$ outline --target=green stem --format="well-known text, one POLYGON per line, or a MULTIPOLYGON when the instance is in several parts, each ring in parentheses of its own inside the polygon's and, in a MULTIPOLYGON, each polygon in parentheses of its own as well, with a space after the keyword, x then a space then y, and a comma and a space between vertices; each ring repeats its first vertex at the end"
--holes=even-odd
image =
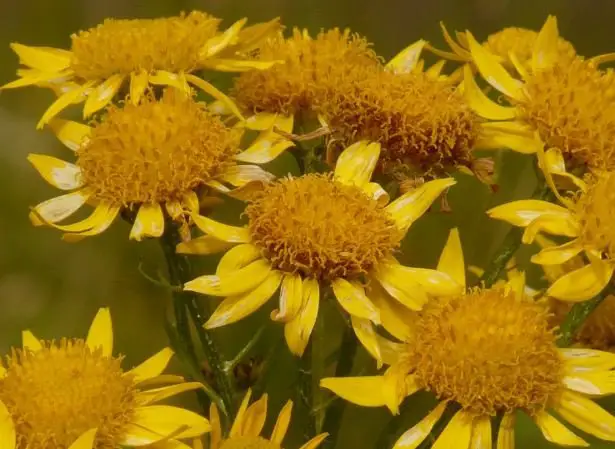
POLYGON ((304 429, 304 440, 307 441, 316 435, 316 421, 313 413, 314 409, 313 404, 313 392, 312 357, 312 342, 309 342, 307 347, 299 363, 298 391, 299 399, 299 404, 305 411, 307 420, 307 424, 304 429))
POLYGON ((266 327, 262 325, 248 342, 236 355, 232 360, 226 362, 224 366, 225 371, 230 372, 240 363, 255 346, 259 341, 263 335, 266 327))
POLYGON ((560 326, 560 336, 557 342, 559 347, 567 347, 572 343, 575 335, 585 321, 589 316, 602 302, 610 293, 608 287, 600 294, 590 300, 575 304, 571 309, 560 326))

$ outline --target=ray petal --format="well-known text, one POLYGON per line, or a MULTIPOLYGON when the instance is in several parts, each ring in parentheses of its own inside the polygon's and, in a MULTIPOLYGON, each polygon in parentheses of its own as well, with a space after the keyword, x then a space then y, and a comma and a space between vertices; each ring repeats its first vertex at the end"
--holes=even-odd
POLYGON ((30 215, 30 219, 35 226, 39 226, 51 223, 57 223, 69 217, 84 205, 91 195, 87 189, 77 191, 47 200, 34 207, 30 215))
POLYGON ((562 217, 562 220, 571 218, 572 214, 565 207, 545 201, 531 199, 529 200, 520 200, 514 201, 497 206, 487 211, 487 214, 492 218, 508 222, 512 225, 524 227, 529 225, 533 221, 543 215, 548 214, 562 217))
POLYGON ((186 74, 186 80, 217 100, 218 100, 225 104, 232 113, 238 118, 243 121, 245 119, 237 106, 230 98, 212 84, 196 76, 191 74, 186 74))
POLYGON ((587 398, 580 394, 569 391, 563 392, 559 403, 555 404, 553 408, 561 417, 579 429, 598 438, 609 441, 615 441, 615 417, 590 399, 587 398))
POLYGON ((497 439, 497 449, 515 449, 515 437, 514 432, 516 416, 514 412, 510 413, 505 413, 500 423, 497 439))
POLYGON ((60 72, 70 67, 71 62, 72 52, 66 50, 50 47, 27 46, 19 43, 11 43, 9 47, 16 53, 19 58, 19 64, 48 73, 53 72, 60 72))
POLYGON ((89 329, 86 341, 86 344, 92 352, 100 348, 102 355, 108 357, 112 355, 113 349, 113 332, 111 316, 109 308, 101 308, 97 313, 89 329))
POLYGON ((402 434, 393 447, 393 449, 417 449, 423 442, 431 432, 436 423, 439 421, 447 406, 447 402, 440 402, 430 413, 417 424, 402 434))
POLYGON ((558 49, 559 35, 556 17, 550 15, 541 29, 534 44, 532 55, 532 71, 534 72, 546 69, 554 65, 558 59, 558 49))
POLYGON ((428 296, 421 286, 411 277, 405 276, 395 269, 389 268, 396 266, 393 264, 381 264, 372 275, 388 293, 390 295, 402 304, 412 310, 421 310, 424 305, 428 300, 428 296))
POLYGON ((563 348, 558 350, 559 352, 566 362, 567 369, 572 372, 601 371, 610 370, 615 368, 615 353, 584 348, 563 348))
POLYGON ((508 120, 513 119, 516 115, 516 109, 513 107, 507 107, 497 104, 487 97, 477 84, 475 80, 469 65, 464 65, 464 71, 463 94, 469 105, 480 117, 491 120, 508 120))
POLYGON ((469 449, 471 440, 473 427, 472 417, 467 413, 462 410, 455 414, 432 446, 433 449, 449 449, 453 447, 457 449, 469 449))
POLYGON ((218 54, 235 41, 238 35, 247 22, 247 18, 242 18, 234 23, 222 33, 208 40, 199 53, 201 59, 204 61, 218 54))
POLYGON ((98 428, 90 429, 79 436, 67 449, 93 449, 95 441, 96 435, 98 428))
POLYGON ((303 280, 301 275, 299 274, 286 273, 283 278, 280 291, 279 308, 273 311, 271 315, 272 320, 280 322, 287 322, 295 318, 300 311, 303 304, 303 280))
POLYGON ((377 368, 380 369, 383 364, 382 352, 380 346, 378 336, 372 322, 370 320, 363 318, 359 318, 355 316, 351 316, 351 325, 356 336, 366 350, 377 362, 377 368))
POLYGON ((186 94, 190 96, 190 90, 189 86, 187 82, 187 76, 183 73, 173 73, 168 71, 162 70, 158 70, 153 73, 148 75, 148 82, 155 85, 166 86, 173 87, 186 94))
POLYGON ((281 445, 289 427, 291 417, 292 413, 293 403, 290 399, 286 403, 279 414, 273 429, 271 436, 270 441, 275 444, 281 445))
POLYGON ((228 250, 221 258, 216 269, 216 275, 221 276, 228 273, 231 273, 242 268, 260 258, 261 254, 260 249, 251 244, 240 244, 228 250))
POLYGON ((172 434, 176 438, 190 438, 197 437, 211 430, 211 425, 207 419, 191 411, 177 407, 162 405, 151 405, 136 408, 132 422, 126 426, 124 440, 119 442, 120 445, 132 446, 145 444, 135 444, 134 439, 131 439, 134 430, 142 431, 145 430, 160 437, 153 436, 144 438, 143 443, 154 443, 172 434))
POLYGON ((210 235, 207 235, 198 237, 186 242, 179 243, 176 248, 176 252, 179 254, 216 254, 233 247, 234 244, 216 238, 210 235))
POLYGON ((382 326, 393 336, 401 341, 408 341, 415 335, 414 328, 414 323, 418 318, 417 314, 389 296, 378 283, 377 281, 372 281, 366 293, 370 299, 380 312, 381 322, 382 326))
POLYGON ((561 245, 545 248, 531 257, 531 261, 536 264, 545 265, 559 265, 565 263, 579 254, 583 249, 581 243, 576 239, 561 245))
POLYGON ((89 93, 83 109, 83 117, 86 118, 108 105, 119 90, 126 77, 122 74, 114 74, 100 84, 89 93))
POLYGON ((182 383, 174 385, 165 386, 153 389, 140 391, 137 399, 140 405, 147 405, 152 404, 185 392, 203 389, 203 385, 199 382, 182 382, 182 383))
POLYGON ((167 366, 174 354, 174 352, 169 348, 164 348, 137 366, 126 372, 126 375, 132 377, 135 383, 140 383, 159 376, 167 366))
POLYGON ((17 449, 17 442, 15 426, 12 419, 11 414, 5 404, 0 400, 0 440, 2 443, 2 449, 17 449))
POLYGON ((243 424, 242 435, 246 436, 255 437, 259 436, 264 426, 267 415, 268 396, 265 392, 262 397, 247 408, 243 424))
POLYGON ((146 237, 161 237, 164 231, 164 216, 161 206, 157 203, 150 203, 146 204, 142 204, 139 208, 133 225, 130 232, 129 237, 132 240, 140 241, 146 237))
POLYGON ((236 187, 240 187, 254 181, 258 181, 266 183, 273 181, 276 177, 274 175, 264 170, 260 167, 256 165, 234 165, 226 170, 219 178, 229 183, 236 187))
POLYGON ((92 129, 91 127, 77 122, 56 118, 54 118, 49 121, 49 126, 52 130, 57 138, 68 148, 73 151, 77 151, 82 146, 88 142, 92 129))
POLYGON ((359 141, 346 148, 340 155, 336 163, 334 175, 336 180, 345 184, 354 185, 361 187, 370 181, 373 172, 376 166, 380 154, 381 148, 379 143, 364 141, 359 141))
POLYGON ((68 91, 57 98, 47 109, 37 124, 37 129, 41 129, 46 124, 54 118, 63 110, 70 105, 78 101, 79 98, 84 96, 95 83, 91 81, 73 90, 68 91))
POLYGON ((601 261, 592 263, 581 268, 568 273, 554 282, 547 290, 546 295, 565 301, 578 302, 588 300, 599 294, 609 283, 612 277, 614 269, 613 264, 601 261))
POLYGON ((384 376, 363 376, 361 377, 347 377, 325 378, 320 381, 320 386, 331 391, 338 396, 345 400, 358 405, 366 407, 377 407, 386 406, 387 403, 384 392, 385 388, 385 380, 384 376))
POLYGON ((567 388, 574 391, 592 396, 602 396, 615 394, 615 371, 588 371, 584 372, 572 372, 565 376, 563 381, 567 388))
POLYGON ((273 161, 275 159, 287 149, 295 145, 291 140, 283 138, 278 134, 271 130, 268 130, 261 133, 257 138, 247 149, 235 156, 235 160, 247 163, 262 164, 273 161))
POLYGON ((193 213, 192 217, 196 226, 203 232, 223 241, 231 243, 247 243, 251 241, 249 230, 245 227, 239 227, 223 224, 204 216, 193 213))
POLYGON ((188 282, 184 285, 184 289, 188 291, 192 291, 207 295, 223 297, 237 295, 250 291, 262 283, 268 276, 272 269, 270 263, 263 259, 259 259, 236 271, 220 275, 205 275, 188 282))
POLYGON ((466 288, 465 261, 458 228, 452 228, 450 232, 445 245, 440 255, 437 267, 437 270, 447 274, 454 280, 464 289, 466 288))
MULTIPOLYGON (((81 240, 86 237, 91 236, 98 235, 105 231, 112 224, 119 214, 120 210, 120 206, 110 205, 104 211, 102 214, 94 219, 91 217, 95 215, 96 211, 82 222, 75 223, 74 225, 68 225, 65 227, 76 226, 84 226, 86 221, 95 225, 80 231, 71 231, 65 234, 63 234, 62 239, 68 242, 76 242, 81 240)), ((58 225, 52 224, 53 227, 60 228, 58 225)))
POLYGON ((40 351, 43 347, 41 341, 29 330, 23 330, 22 333, 22 342, 23 348, 28 350, 34 352, 40 351))
POLYGON ((303 355, 316 321, 318 313, 320 300, 320 291, 318 282, 314 279, 305 279, 303 286, 303 305, 297 316, 289 322, 285 324, 284 329, 285 338, 290 351, 297 356, 303 355))
POLYGON ((422 52, 427 42, 424 40, 420 39, 404 49, 396 55, 386 64, 385 69, 397 74, 408 73, 412 72, 416 66, 422 52))
POLYGON ((73 164, 54 157, 40 154, 34 154, 30 153, 27 158, 28 160, 48 183, 57 188, 63 190, 73 190, 83 186, 83 182, 81 178, 81 169, 77 166, 73 164))
POLYGON ((229 437, 235 437, 242 436, 243 427, 245 418, 245 414, 249 404, 252 393, 250 387, 243 398, 239 408, 237 412, 236 417, 232 425, 230 430, 229 437))
POLYGON ((368 319, 377 324, 380 324, 380 316, 377 309, 365 294, 365 290, 359 282, 353 281, 348 281, 342 278, 337 278, 330 283, 334 294, 340 305, 352 316, 368 319))
POLYGON ((318 448, 323 441, 327 438, 329 434, 327 433, 322 433, 318 435, 311 439, 300 447, 300 449, 314 449, 318 448))
POLYGON ((143 69, 137 72, 132 72, 130 78, 130 102, 134 105, 138 105, 149 83, 149 77, 148 72, 143 69))
POLYGON ((472 435, 469 449, 493 449, 491 418, 490 416, 479 416, 474 418, 472 431, 472 435))

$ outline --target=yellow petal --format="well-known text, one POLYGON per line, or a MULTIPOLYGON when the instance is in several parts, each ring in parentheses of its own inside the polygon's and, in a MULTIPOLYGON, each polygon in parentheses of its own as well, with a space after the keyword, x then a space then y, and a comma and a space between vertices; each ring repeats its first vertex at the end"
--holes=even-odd
POLYGON ((30 163, 34 166, 39 173, 48 183, 57 188, 63 190, 73 190, 82 187, 83 183, 81 176, 81 169, 77 166, 73 164, 51 156, 36 154, 29 154, 27 158, 30 163))
MULTIPOLYGON (((97 215, 96 209, 92 215, 81 222, 76 223, 72 225, 67 225, 66 228, 73 227, 75 228, 93 224, 93 226, 83 230, 73 231, 62 236, 62 240, 69 242, 75 242, 80 240, 85 237, 90 236, 97 235, 105 231, 113 222, 119 213, 121 207, 117 206, 113 206, 99 205, 97 209, 103 209, 104 213, 97 215)), ((58 225, 52 224, 53 227, 62 228, 58 225)))
POLYGON ((270 61, 256 60, 230 59, 211 58, 204 62, 204 67, 223 72, 242 72, 254 70, 266 70, 277 64, 285 63, 285 60, 268 60, 270 61))
POLYGON ((89 329, 86 341, 86 343, 90 350, 94 351, 100 349, 102 355, 108 357, 112 355, 113 349, 113 332, 111 316, 109 308, 101 308, 97 313, 89 329))
POLYGON ((205 60, 219 53, 235 41, 236 38, 248 20, 244 18, 234 23, 222 33, 213 38, 209 39, 200 51, 199 55, 202 60, 205 60))
POLYGON ((119 74, 114 74, 100 84, 89 93, 83 109, 83 116, 86 118, 108 105, 117 93, 125 79, 125 75, 119 74))
POLYGON ((382 207, 389 203, 390 199, 389 195, 378 183, 374 182, 369 182, 361 187, 363 191, 367 194, 367 196, 371 198, 378 203, 382 207))
POLYGON ((205 235, 186 242, 179 243, 176 248, 176 252, 179 254, 214 254, 222 252, 232 247, 233 244, 216 238, 209 235, 205 235))
POLYGON ((260 258, 261 258, 261 250, 252 244, 242 244, 234 247, 229 250, 223 255, 218 264, 216 271, 216 275, 220 276, 240 269, 260 258))
POLYGON ((466 288, 465 262, 458 228, 453 228, 450 232, 446 243, 440 255, 437 267, 437 270, 447 274, 464 289, 466 288))
POLYGON ((492 449, 493 446, 492 441, 492 437, 491 420, 490 416, 479 416, 474 419, 472 427, 472 435, 469 449, 492 449))
POLYGON ((495 132, 491 129, 486 128, 490 124, 482 124, 481 128, 483 131, 475 143, 473 148, 483 150, 498 150, 504 148, 523 154, 533 154, 538 153, 543 145, 543 143, 533 137, 529 137, 508 133, 504 131, 500 132, 495 132))
POLYGON ((409 341, 414 334, 414 323, 418 317, 411 311, 389 296, 377 282, 372 281, 366 293, 370 299, 380 312, 381 322, 382 326, 393 336, 401 341, 409 341))
POLYGON ((514 434, 515 420, 515 413, 513 412, 511 413, 505 413, 500 423, 498 433, 496 449, 515 449, 515 438, 514 434))
POLYGON ((396 55, 386 64, 385 69, 394 73, 409 73, 413 71, 416 66, 424 47, 428 43, 424 40, 420 39, 407 47, 396 55))
POLYGON ((197 292, 203 294, 215 296, 227 296, 238 295, 250 291, 263 282, 268 276, 271 271, 271 266, 269 262, 263 259, 259 259, 236 271, 219 276, 217 275, 207 275, 198 277, 184 285, 184 290, 197 292))
POLYGON ((237 165, 229 167, 220 177, 224 181, 229 183, 237 187, 243 186, 250 182, 257 181, 266 182, 264 183, 270 182, 275 179, 274 175, 264 170, 260 167, 255 165, 237 165))
POLYGON ((573 372, 581 372, 598 370, 599 371, 609 370, 615 368, 615 353, 582 348, 564 348, 559 349, 560 355, 566 360, 567 369, 573 372))
POLYGON ((385 209, 389 212, 396 223, 399 229, 406 231, 412 224, 416 220, 425 213, 435 200, 447 189, 457 183, 452 177, 430 181, 415 189, 404 194, 389 204, 385 209))
POLYGON ((558 54, 559 34, 557 24, 557 20, 555 16, 549 16, 539 33, 534 44, 532 55, 532 71, 535 72, 551 67, 558 61, 558 54))
POLYGON ((542 169, 559 176, 566 178, 574 186, 585 192, 587 188, 586 183, 581 179, 567 172, 564 158, 560 150, 556 148, 550 148, 544 152, 544 157, 539 162, 542 169), (541 166, 544 162, 545 167, 541 166))
POLYGON ((387 270, 395 272, 394 276, 406 276, 410 277, 420 285, 427 294, 437 296, 449 296, 462 293, 464 290, 463 286, 457 282, 450 276, 446 273, 437 270, 411 267, 407 267, 397 264, 387 266, 387 270))
POLYGON ((332 280, 331 285, 334 294, 339 304, 352 316, 363 318, 370 320, 377 324, 380 324, 380 317, 377 309, 365 294, 363 286, 357 281, 348 281, 342 278, 332 280))
POLYGON ((94 83, 91 81, 73 90, 68 91, 56 99, 48 108, 44 113, 37 125, 37 129, 41 128, 67 107, 72 104, 85 95, 87 91, 91 88, 94 83))
POLYGON ((69 232, 80 232, 92 229, 107 221, 110 215, 116 216, 119 209, 118 207, 108 205, 104 203, 100 203, 91 215, 85 219, 76 223, 68 225, 58 225, 53 223, 49 223, 54 227, 61 230, 69 232))
POLYGON ((242 435, 247 436, 256 437, 260 435, 266 420, 267 412, 268 395, 265 393, 259 400, 250 405, 246 411, 243 423, 242 435))
POLYGON ((179 384, 167 386, 149 390, 141 391, 138 394, 137 400, 140 405, 148 405, 185 392, 203 389, 203 384, 196 382, 184 382, 179 384))
POLYGON ((209 95, 225 104, 230 111, 237 117, 241 120, 245 120, 245 119, 239 110, 236 104, 226 95, 218 89, 212 84, 192 74, 186 75, 186 80, 192 84, 196 86, 209 95))
POLYGON ((320 381, 320 386, 331 391, 338 396, 349 402, 366 407, 377 407, 386 406, 386 399, 384 394, 385 384, 385 378, 382 376, 365 376, 361 377, 347 377, 325 378, 320 381))
POLYGON ((287 139, 282 138, 281 136, 273 131, 264 131, 259 136, 247 149, 235 156, 235 160, 247 163, 262 164, 269 162, 275 159, 287 149, 295 145, 293 142, 287 139))
POLYGON ((450 449, 454 447, 457 448, 469 448, 472 436, 472 418, 468 413, 461 410, 455 414, 442 432, 437 438, 436 442, 432 446, 433 449, 450 449))
POLYGON ((539 411, 532 417, 540 429, 546 439, 552 443, 562 446, 582 446, 587 447, 589 444, 577 436, 553 416, 545 411, 539 411))
POLYGON ((70 445, 68 449, 93 449, 97 431, 98 429, 94 428, 90 429, 82 434, 70 445))
POLYGON ((16 53, 19 58, 19 63, 28 67, 45 72, 60 72, 70 67, 72 54, 70 51, 49 47, 42 47, 28 46, 17 43, 11 43, 9 47, 16 53))
POLYGON ((571 424, 581 430, 598 438, 609 441, 615 441, 615 417, 591 400, 580 394, 569 391, 562 392, 560 401, 553 406, 554 411, 571 424))
POLYGON ((141 70, 138 72, 131 72, 130 83, 130 102, 134 105, 138 105, 148 85, 149 81, 149 76, 146 70, 141 70))
POLYGON ((168 86, 173 87, 186 94, 190 96, 190 88, 187 81, 187 77, 183 72, 177 73, 173 73, 168 71, 162 70, 158 70, 152 74, 148 74, 148 82, 155 85, 168 86))
POLYGON ((463 94, 469 105, 480 117, 492 120, 508 120, 513 119, 516 115, 516 109, 513 107, 507 107, 499 105, 488 98, 479 87, 474 79, 470 65, 464 65, 464 71, 463 94))
POLYGON ((192 217, 196 226, 203 232, 208 234, 220 240, 231 243, 247 243, 251 241, 249 230, 245 227, 239 227, 223 224, 202 215, 194 214, 192 217))
POLYGON ((210 406, 210 411, 209 416, 210 422, 212 429, 209 435, 211 449, 219 449, 220 444, 222 437, 222 433, 220 417, 217 407, 213 401, 210 406))
POLYGON ((373 276, 392 297, 411 310, 421 310, 424 305, 428 300, 427 294, 418 283, 412 278, 406 276, 395 269, 393 264, 381 264, 373 274, 373 276))
POLYGON ((446 60, 440 60, 435 63, 426 70, 425 73, 428 77, 430 77, 435 80, 439 80, 440 79, 445 80, 447 77, 447 75, 441 75, 441 73, 446 63, 446 60))
POLYGON ((286 434, 289 426, 292 412, 293 404, 292 400, 288 400, 279 414, 272 432, 270 440, 273 444, 281 445, 286 434))
POLYGON ((164 231, 164 217, 162 209, 158 203, 151 203, 149 204, 142 204, 139 208, 133 225, 130 232, 129 239, 139 241, 146 237, 160 237, 164 231))
POLYGON ((243 54, 258 50, 263 41, 267 39, 275 36, 283 30, 283 27, 280 22, 280 18, 277 17, 266 22, 258 23, 242 28, 240 32, 238 33, 236 41, 230 49, 235 53, 241 53, 243 54))
POLYGON ((554 235, 559 235, 569 237, 574 237, 578 236, 580 231, 578 221, 570 214, 551 214, 547 213, 538 217, 534 220, 526 227, 522 236, 522 242, 525 244, 531 244, 537 236, 543 233, 554 235))
POLYGON ((370 320, 356 317, 351 315, 351 325, 356 336, 360 342, 367 351, 377 362, 378 369, 382 367, 383 359, 378 337, 375 328, 370 320))
POLYGON ((34 207, 30 217, 32 223, 36 226, 52 223, 57 223, 69 217, 84 205, 91 195, 90 191, 84 190, 77 191, 47 200, 34 207))
POLYGON ((366 141, 359 141, 346 148, 340 155, 336 163, 334 178, 342 183, 361 187, 370 181, 371 177, 379 158, 381 148, 379 143, 369 143, 366 141))
POLYGON ((568 389, 592 396, 599 396, 615 394, 615 371, 589 371, 587 372, 573 372, 563 378, 564 383, 568 389))
POLYGON ((489 84, 505 95, 518 101, 522 101, 525 99, 522 89, 522 83, 511 77, 506 69, 498 62, 497 58, 476 41, 471 33, 467 30, 466 35, 472 58, 476 66, 483 77, 489 84))
POLYGON ((547 214, 564 217, 571 217, 571 213, 565 207, 545 201, 531 199, 529 200, 520 200, 507 203, 494 207, 486 212, 492 218, 505 221, 515 226, 519 226, 524 227, 529 225, 533 221, 543 215, 547 214))
POLYGON ((452 37, 446 28, 443 22, 441 20, 440 25, 444 38, 447 43, 455 53, 457 56, 461 57, 461 61, 471 61, 471 55, 467 49, 468 45, 467 38, 464 33, 456 32, 456 35, 459 40, 461 44, 460 46, 452 37))
POLYGON ((417 424, 402 434, 393 447, 393 449, 414 449, 418 448, 431 432, 435 424, 439 421, 447 406, 447 402, 440 402, 430 413, 417 424))
POLYGON ((60 141, 68 148, 73 151, 77 151, 82 146, 88 142, 92 129, 91 127, 83 124, 68 120, 56 118, 49 121, 49 126, 60 141))
POLYGON ((2 445, 2 449, 16 449, 16 433, 14 424, 10 413, 5 404, 0 400, 0 441, 2 445))
POLYGON ((143 430, 151 432, 152 436, 147 436, 141 440, 142 443, 155 442, 160 440, 172 434, 174 438, 190 438, 197 437, 205 433, 210 431, 211 427, 207 419, 191 411, 177 407, 161 405, 155 405, 136 408, 131 423, 127 425, 124 434, 124 439, 118 443, 126 446, 145 445, 143 444, 136 444, 139 440, 133 438, 133 433, 140 434, 134 430, 143 430), (159 439, 154 435, 160 435, 159 439))
POLYGON ((271 130, 276 122, 278 115, 277 113, 260 112, 251 116, 246 119, 245 124, 246 128, 256 131, 264 131, 271 130))
POLYGON ((22 333, 22 342, 23 348, 33 352, 36 352, 42 349, 42 344, 38 338, 29 330, 23 330, 22 333))
POLYGON ((298 274, 286 273, 283 278, 280 291, 279 310, 274 310, 271 315, 271 320, 282 322, 287 322, 295 318, 301 309, 303 302, 303 278, 298 274))
POLYGON ((174 354, 170 348, 165 348, 126 373, 128 376, 132 377, 135 383, 140 383, 149 379, 155 378, 161 374, 167 366, 169 362, 174 354))
POLYGON ((245 395, 239 408, 235 419, 230 430, 229 437, 233 437, 242 436, 243 424, 245 415, 251 396, 251 389, 249 388, 245 395))
POLYGON ((599 294, 609 283, 613 274, 613 267, 610 263, 604 262, 590 264, 571 272, 556 280, 547 290, 546 295, 565 301, 578 302, 588 300, 599 294))
POLYGON ((545 265, 556 265, 563 264, 579 254, 583 249, 583 248, 578 240, 573 240, 562 245, 545 248, 531 257, 531 261, 536 264, 545 265))
POLYGON ((323 441, 327 438, 329 434, 327 433, 322 433, 311 439, 300 447, 300 449, 314 449, 318 448, 323 441))
MULTIPOLYGON (((243 293, 235 296, 229 296, 221 302, 204 325, 205 328, 211 329, 236 322, 255 312, 270 299, 279 288, 282 278, 282 273, 276 270, 271 270, 260 284, 243 293)), ((240 280, 235 282, 242 282, 240 280)))
POLYGON ((320 294, 318 282, 314 279, 305 279, 303 286, 303 305, 298 315, 293 319, 285 324, 284 331, 286 341, 289 348, 292 353, 298 356, 303 355, 317 318, 319 308, 320 294))

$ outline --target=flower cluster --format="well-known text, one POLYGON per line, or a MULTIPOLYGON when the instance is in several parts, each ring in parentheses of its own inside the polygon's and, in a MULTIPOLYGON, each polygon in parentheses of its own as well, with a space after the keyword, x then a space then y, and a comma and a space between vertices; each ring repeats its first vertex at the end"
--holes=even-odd
MULTIPOLYGON (((100 309, 85 339, 40 340, 25 330, 22 348, 14 348, 0 363, 0 444, 9 449, 105 449, 146 446, 161 449, 202 448, 205 436, 211 449, 279 449, 290 425, 292 400, 283 407, 268 439, 261 435, 266 422, 268 394, 250 405, 251 389, 241 397, 235 373, 254 343, 252 339, 234 360, 224 361, 212 329, 231 325, 270 306, 269 320, 282 325, 287 349, 310 367, 321 387, 350 402, 367 407, 385 407, 398 415, 402 402, 422 389, 437 397, 438 405, 388 447, 407 449, 423 447, 430 438, 433 448, 513 448, 516 412, 528 414, 549 442, 565 446, 589 445, 561 421, 602 440, 615 441, 615 417, 592 400, 615 393, 615 326, 613 278, 615 265, 615 75, 601 65, 615 59, 613 54, 584 58, 559 34, 555 17, 549 16, 540 31, 509 27, 478 42, 470 31, 444 36, 452 51, 439 50, 424 40, 415 41, 386 62, 364 37, 338 28, 313 34, 297 28, 286 34, 278 20, 247 26, 245 18, 222 30, 218 18, 196 11, 171 18, 111 20, 71 36, 71 50, 11 44, 23 67, 3 89, 33 86, 53 89, 58 96, 40 119, 70 151, 67 161, 43 154, 29 154, 28 159, 48 184, 65 192, 30 209, 33 225, 58 229, 72 243, 103 232, 120 219, 130 223, 130 240, 158 239, 164 249, 171 279, 158 282, 171 290, 175 322, 167 326, 172 345, 131 370, 122 369, 122 357, 114 355, 110 311, 100 309), (533 198, 516 200, 487 210, 488 216, 521 228, 495 256, 477 284, 468 283, 460 232, 453 226, 435 269, 402 264, 402 243, 413 224, 428 213, 449 211, 447 195, 459 176, 471 175, 489 186, 497 182, 495 159, 479 153, 509 149, 535 158, 538 188, 533 198), (328 328, 324 307, 337 307, 343 318, 343 339, 333 377, 321 376, 330 372, 310 337, 328 328), (518 246, 536 242, 542 247, 530 260, 544 269, 546 283, 529 289, 524 272, 508 264, 518 246), (203 414, 155 403, 191 389, 197 392, 203 414), (352 362, 359 343, 375 361, 368 376, 352 375, 352 362), (220 255, 215 272, 192 273, 188 261, 193 255, 220 255), (217 221, 210 212, 232 201, 244 203, 236 222, 217 221), (299 168, 275 176, 265 165, 288 151, 299 168), (207 81, 208 71, 238 72, 227 94, 207 81), (182 359, 189 378, 162 373, 175 352, 182 359), (64 109, 82 103, 87 123, 59 118, 64 109), (221 299, 211 314, 205 313, 199 301, 206 296, 221 299), (443 59, 427 67, 424 51, 443 59), (85 207, 92 211, 80 219, 67 220, 85 207), (205 361, 195 349, 193 337, 198 336, 205 361), (449 73, 444 70, 446 60, 460 64, 449 73), (582 322, 597 306, 602 312, 582 322), (507 279, 497 278, 508 267, 507 279), (552 242, 545 234, 563 238, 552 242)), ((317 409, 310 388, 300 392, 310 422, 301 449, 314 449, 340 432, 341 400, 317 409)))

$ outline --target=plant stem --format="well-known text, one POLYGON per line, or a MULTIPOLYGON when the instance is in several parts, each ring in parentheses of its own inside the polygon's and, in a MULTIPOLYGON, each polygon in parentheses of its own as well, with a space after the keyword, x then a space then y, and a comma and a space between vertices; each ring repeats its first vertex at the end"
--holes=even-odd
POLYGON ((575 304, 569 311, 560 327, 560 336, 557 342, 559 347, 567 347, 572 343, 575 335, 585 321, 589 316, 602 302, 610 293, 608 288, 595 297, 587 301, 575 304))
POLYGON ((313 387, 312 364, 312 342, 309 342, 307 347, 299 363, 298 391, 299 397, 299 403, 306 412, 307 424, 304 429, 304 440, 307 441, 316 435, 316 423, 315 418, 313 415, 313 387))
POLYGON ((240 363, 255 346, 259 341, 263 335, 265 330, 265 326, 261 326, 254 335, 248 342, 236 355, 233 359, 226 362, 224 368, 227 372, 231 372, 240 363))
MULTIPOLYGON (((213 374, 219 394, 210 395, 211 400, 215 402, 223 415, 232 421, 233 405, 233 394, 232 381, 224 369, 224 365, 217 346, 207 331, 202 327, 205 321, 195 294, 183 291, 172 291, 173 301, 173 307, 175 318, 178 344, 182 347, 183 352, 189 356, 189 362, 194 365, 194 369, 200 373, 200 366, 192 338, 190 326, 190 317, 191 317, 208 364, 213 374)), ((185 256, 177 254, 175 250, 176 246, 181 240, 178 230, 173 223, 166 223, 165 231, 159 240, 166 259, 171 284, 179 286, 191 279, 189 262, 185 256)))

